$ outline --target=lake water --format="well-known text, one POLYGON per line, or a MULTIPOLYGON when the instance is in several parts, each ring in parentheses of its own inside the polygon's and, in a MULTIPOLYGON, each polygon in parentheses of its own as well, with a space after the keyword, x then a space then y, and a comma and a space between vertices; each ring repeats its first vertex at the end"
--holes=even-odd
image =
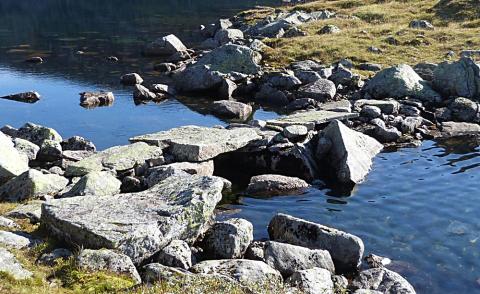
MULTIPOLYGON (((33 90, 40 92, 44 99, 33 105, 0 100, 0 125, 8 124, 18 127, 29 121, 56 128, 64 137, 80 135, 93 140, 100 149, 126 143, 131 136, 189 124, 212 126, 225 123, 207 113, 206 108, 211 101, 198 98, 171 99, 160 104, 134 105, 130 89, 118 85, 119 78, 123 73, 138 72, 148 81, 155 81, 156 75, 151 69, 156 60, 142 58, 139 53, 142 45, 158 36, 174 32, 188 43, 195 42, 193 30, 200 24, 211 22, 220 17, 230 16, 242 9, 262 4, 273 4, 278 1, 174 1, 138 0, 134 1, 0 0, 0 96, 12 93, 33 90), (113 106, 88 110, 78 106, 80 91, 108 90, 114 92, 116 100, 113 106), (46 63, 39 65, 29 65, 24 62, 25 58, 34 55, 45 56, 46 63), (106 61, 106 56, 117 55, 121 62, 111 63, 106 61), (80 56, 75 54, 79 49, 86 52, 80 56)), ((359 236, 364 240, 367 252, 387 256, 393 260, 394 269, 403 274, 415 287, 418 293, 480 293, 480 219, 478 215, 480 208, 480 149, 478 143, 464 141, 450 144, 428 141, 422 147, 381 154, 375 160, 374 167, 367 180, 348 195, 340 195, 326 187, 318 187, 303 195, 261 199, 240 197, 224 208, 232 209, 225 215, 244 217, 254 222, 256 238, 267 237, 266 225, 276 212, 283 212, 348 231, 359 236)), ((255 117, 264 119, 276 116, 273 112, 257 109, 255 117)))

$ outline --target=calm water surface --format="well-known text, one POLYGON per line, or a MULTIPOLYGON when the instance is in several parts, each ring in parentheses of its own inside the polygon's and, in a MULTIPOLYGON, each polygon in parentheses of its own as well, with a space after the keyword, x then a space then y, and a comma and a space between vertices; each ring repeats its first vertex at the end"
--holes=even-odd
MULTIPOLYGON (((159 60, 142 58, 139 53, 144 43, 171 31, 190 44, 197 42, 193 31, 199 24, 211 22, 220 17, 230 16, 242 9, 265 4, 273 5, 278 1, 199 1, 115 0, 111 1, 75 0, 0 0, 0 96, 21 91, 36 90, 44 97, 41 101, 33 105, 0 100, 0 125, 8 124, 18 127, 29 121, 53 127, 65 137, 80 135, 93 140, 100 149, 126 143, 129 136, 190 124, 211 126, 225 123, 208 114, 207 107, 211 101, 194 97, 168 100, 160 104, 134 105, 131 95, 131 88, 120 87, 118 80, 123 73, 137 71, 150 83, 158 78, 151 68, 159 60), (78 107, 80 91, 108 90, 114 92, 116 99, 114 106, 89 110, 78 107), (44 56, 46 63, 39 65, 27 65, 24 58, 34 55, 44 56), (120 63, 108 63, 105 58, 111 55, 119 56, 120 63), (84 51, 85 55, 75 55, 78 50, 84 51)), ((313 189, 305 195, 260 199, 241 197, 226 207, 232 210, 227 214, 247 218, 254 223, 256 238, 267 237, 266 226, 275 213, 284 212, 339 228, 358 235, 365 241, 366 251, 390 257, 393 261, 393 269, 408 277, 419 293, 480 293, 480 218, 477 214, 480 210, 480 149, 477 142, 452 145, 443 143, 425 142, 422 147, 381 154, 375 159, 374 169, 366 181, 345 197, 327 188, 313 189)), ((265 119, 275 117, 275 113, 259 109, 254 117, 265 119)))

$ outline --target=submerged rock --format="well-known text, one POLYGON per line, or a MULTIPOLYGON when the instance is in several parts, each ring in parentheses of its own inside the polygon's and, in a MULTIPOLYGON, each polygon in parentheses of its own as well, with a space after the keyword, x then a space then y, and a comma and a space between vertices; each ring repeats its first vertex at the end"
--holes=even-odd
POLYGON ((355 289, 366 289, 379 291, 382 293, 393 293, 412 294, 416 293, 413 287, 409 284, 410 283, 397 273, 384 268, 375 268, 363 271, 352 281, 351 286, 355 289))
POLYGON ((216 222, 205 234, 203 241, 203 246, 204 252, 209 258, 213 259, 217 258, 224 259, 229 259, 242 258, 251 242, 253 241, 253 225, 247 220, 237 218, 233 218, 222 222, 216 222))
POLYGON ((15 150, 14 144, 9 137, 0 132, 0 185, 17 176, 28 170, 28 158, 26 155, 22 154, 16 149, 15 150))
POLYGON ((271 221, 268 228, 270 239, 274 241, 288 243, 294 245, 306 247, 312 249, 328 250, 338 271, 356 271, 360 264, 364 251, 364 245, 361 239, 358 237, 339 230, 283 214, 277 214, 271 221))
POLYGON ((5 272, 17 280, 26 279, 32 277, 33 275, 31 272, 23 268, 23 267, 13 254, 4 248, 0 247, 0 272, 5 272))
POLYGON ((22 93, 14 94, 9 95, 0 97, 0 98, 14 101, 28 103, 34 103, 41 99, 40 98, 41 96, 36 92, 30 91, 32 92, 26 92, 22 93))
POLYGON ((135 264, 139 264, 164 248, 173 240, 184 240, 188 242, 194 241, 204 229, 206 222, 210 220, 216 205, 222 198, 223 180, 213 177, 187 176, 171 176, 149 189, 142 192, 100 197, 94 196, 74 197, 48 201, 42 207, 42 215, 41 222, 59 239, 88 248, 96 249, 101 248, 114 249, 130 257, 135 264))
POLYGON ((304 193, 309 186, 309 184, 303 180, 299 178, 285 176, 281 175, 267 174, 252 177, 246 191, 247 194, 256 195, 267 196, 271 196, 293 194, 300 194, 304 193))

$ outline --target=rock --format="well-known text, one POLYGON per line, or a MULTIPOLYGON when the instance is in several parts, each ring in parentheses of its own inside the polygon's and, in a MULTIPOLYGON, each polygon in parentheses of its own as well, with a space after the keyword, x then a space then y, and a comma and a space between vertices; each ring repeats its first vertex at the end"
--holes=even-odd
POLYGON ((341 29, 334 25, 327 25, 318 31, 319 34, 333 34, 340 33, 341 31, 341 29))
POLYGON ((135 264, 139 264, 164 248, 173 240, 184 240, 192 243, 204 229, 206 223, 211 218, 215 207, 222 197, 223 181, 215 177, 185 176, 171 176, 149 189, 142 192, 100 197, 90 196, 67 198, 49 201, 42 206, 42 223, 53 235, 62 240, 88 248, 101 248, 114 249, 130 257, 135 264))
POLYGON ((308 98, 312 98, 318 101, 324 101, 333 99, 336 93, 336 89, 335 85, 332 81, 324 79, 320 79, 314 82, 303 86, 298 89, 298 94, 308 98))
POLYGON ((221 73, 217 71, 210 70, 210 66, 205 65, 201 65, 195 64, 195 66, 191 66, 184 70, 174 75, 173 78, 175 83, 175 87, 179 90, 185 92, 193 92, 211 90, 218 89, 221 85, 224 79, 221 73))
POLYGON ((38 243, 37 241, 33 239, 27 234, 21 233, 17 233, 5 231, 0 231, 0 247, 5 246, 11 248, 20 249, 28 247, 31 247, 38 243))
POLYGON ((360 114, 361 116, 366 117, 370 119, 372 119, 380 117, 382 113, 381 109, 378 107, 370 105, 367 105, 363 106, 360 114))
POLYGON ((373 290, 365 289, 359 289, 352 293, 355 294, 382 294, 382 292, 373 290))
POLYGON ((445 122, 441 124, 442 136, 447 137, 453 137, 470 135, 479 136, 480 134, 480 125, 472 123, 456 122, 445 122))
POLYGON ((338 120, 331 122, 323 132, 323 136, 332 142, 332 147, 327 158, 327 160, 334 171, 338 180, 343 183, 361 183, 370 170, 373 158, 383 149, 383 145, 374 139, 361 133, 350 129, 338 120))
POLYGON ((53 196, 66 187, 69 181, 64 177, 53 174, 43 174, 42 172, 32 169, 31 169, 12 179, 2 186, 0 188, 0 199, 4 201, 18 202, 29 199, 38 198, 48 195, 53 196))
POLYGON ((362 241, 359 237, 328 227, 284 214, 277 214, 271 221, 268 228, 270 239, 274 241, 287 243, 312 249, 316 249, 327 250, 330 254, 335 265, 335 269, 340 272, 347 271, 355 271, 360 265, 364 250, 364 246, 362 241))
POLYGON ((188 61, 193 59, 192 56, 189 51, 178 51, 170 56, 166 61, 168 62, 175 63, 179 63, 183 61, 188 61))
POLYGON ((400 108, 400 103, 395 100, 383 100, 365 99, 361 99, 356 101, 355 100, 354 107, 357 111, 360 111, 365 105, 374 106, 380 108, 382 113, 387 114, 397 114, 400 108))
POLYGON ((78 136, 73 136, 75 137, 68 138, 68 139, 61 142, 62 149, 65 151, 65 150, 78 151, 96 151, 96 146, 90 141, 82 137, 78 136))
POLYGON ((299 98, 301 99, 296 99, 287 105, 287 110, 291 112, 298 110, 314 109, 317 104, 316 100, 309 98, 299 98))
POLYGON ((247 120, 251 115, 253 110, 250 105, 239 102, 228 100, 223 100, 219 101, 214 101, 212 108, 213 113, 217 115, 228 119, 232 119, 247 120))
POLYGON ((324 66, 312 60, 305 60, 301 61, 296 61, 291 64, 290 67, 292 69, 295 71, 301 70, 302 71, 312 71, 317 72, 322 69, 324 68, 324 66))
POLYGON ((176 94, 176 91, 172 86, 164 84, 152 84, 151 89, 154 93, 159 93, 168 95, 173 96, 176 94))
POLYGON ((138 84, 142 84, 143 82, 143 80, 139 74, 135 73, 130 73, 122 76, 120 80, 122 84, 126 85, 131 86, 138 84))
POLYGON ((40 201, 34 200, 36 201, 30 201, 29 203, 20 205, 15 208, 7 213, 6 216, 9 217, 17 219, 29 219, 31 223, 35 224, 39 222, 41 217, 41 206, 44 201, 40 201))
POLYGON ((37 156, 37 154, 40 149, 40 147, 26 140, 19 138, 14 138, 13 141, 15 149, 17 149, 18 152, 27 156, 29 161, 35 160, 37 156))
POLYGON ((248 259, 254 260, 265 261, 264 256, 264 250, 266 245, 265 242, 259 241, 253 241, 247 249, 245 253, 245 258, 248 259))
POLYGON ((245 46, 232 44, 227 44, 217 48, 201 57, 195 65, 195 67, 200 66, 209 66, 211 71, 217 71, 224 74, 227 74, 231 72, 237 72, 247 74, 257 74, 261 69, 259 64, 262 58, 259 53, 245 46))
POLYGON ((451 111, 451 114, 454 120, 461 122, 480 122, 480 104, 472 101, 466 98, 459 97, 449 104, 448 107, 451 111))
POLYGON ((270 47, 268 46, 260 40, 256 39, 255 39, 250 43, 249 47, 253 50, 259 52, 263 52, 264 48, 265 49, 270 47))
POLYGON ((440 107, 442 108, 437 108, 435 111, 435 116, 436 120, 440 122, 451 121, 452 119, 452 115, 451 110, 446 107, 440 107))
POLYGON ((147 88, 137 83, 134 87, 133 97, 135 100, 146 101, 154 100, 159 100, 164 97, 162 96, 164 95, 157 94, 153 92, 152 92, 147 88))
POLYGON ((366 71, 370 71, 377 72, 381 70, 382 68, 382 66, 378 64, 370 63, 362 63, 358 65, 358 69, 366 71))
POLYGON ((219 29, 215 34, 214 39, 219 45, 223 45, 228 43, 231 42, 235 42, 235 41, 244 39, 244 35, 242 31, 237 29, 219 29))
POLYGON ((344 120, 359 117, 358 113, 353 113, 337 112, 321 110, 309 110, 307 111, 301 111, 275 119, 267 121, 267 125, 278 126, 284 128, 291 125, 301 125, 305 126, 310 130, 314 130, 316 126, 320 125, 336 120, 344 120))
POLYGON ((399 111, 400 114, 404 114, 406 116, 411 116, 415 117, 416 116, 420 116, 421 112, 418 108, 412 105, 405 104, 401 104, 399 111))
POLYGON ((319 73, 318 73, 314 71, 308 71, 299 70, 295 71, 295 76, 300 80, 302 84, 307 84, 312 83, 322 78, 319 73))
POLYGON ((25 60, 27 61, 25 62, 37 64, 42 63, 44 62, 43 58, 39 56, 34 56, 32 57, 31 57, 25 60))
POLYGON ((177 67, 175 64, 168 62, 161 62, 163 63, 155 64, 153 68, 155 71, 164 72, 162 73, 170 72, 178 68, 177 67))
POLYGON ((109 172, 95 171, 85 175, 66 193, 61 196, 64 197, 69 197, 90 195, 101 196, 111 196, 120 193, 120 188, 122 183, 114 176, 109 172))
POLYGON ((429 22, 425 20, 413 20, 409 23, 409 27, 415 29, 433 30, 434 30, 434 26, 429 22))
POLYGON ((389 258, 387 258, 382 257, 374 254, 369 254, 364 258, 367 263, 369 268, 379 268, 384 267, 392 262, 391 261, 389 258))
POLYGON ((55 249, 49 253, 45 253, 40 256, 36 262, 38 264, 40 264, 50 266, 54 266, 57 264, 57 260, 61 259, 65 260, 73 256, 72 252, 70 250, 63 248, 59 248, 55 249))
POLYGON ((39 146, 41 145, 44 140, 51 140, 61 142, 62 138, 54 129, 38 125, 31 123, 27 123, 23 126, 17 130, 15 137, 21 138, 31 142, 39 146))
POLYGON ((339 291, 344 291, 347 289, 348 285, 349 282, 347 278, 342 275, 335 275, 331 277, 336 291, 342 293, 339 291))
POLYGON ((444 96, 451 96, 462 97, 479 100, 480 94, 480 65, 475 63, 472 59, 465 57, 454 63, 443 62, 438 65, 434 71, 433 76, 433 85, 437 91, 441 92, 444 96))
POLYGON ((364 270, 352 281, 351 286, 355 289, 367 289, 379 291, 382 293, 393 293, 412 294, 416 293, 413 287, 402 277, 398 274, 394 272, 384 268, 374 268, 372 269, 364 270))
POLYGON ((17 176, 28 170, 28 157, 25 155, 20 153, 14 146, 14 142, 8 137, 1 132, 0 133, 0 185, 17 176))
POLYGON ((80 105, 84 107, 108 106, 112 105, 114 102, 115 98, 112 92, 83 92, 81 93, 80 94, 80 105))
POLYGON ((43 141, 37 154, 37 159, 40 161, 44 161, 49 162, 61 159, 63 150, 62 149, 61 143, 57 141, 47 139, 43 141))
POLYGON ((463 57, 468 57, 472 58, 479 57, 480 55, 480 50, 463 50, 460 52, 460 56, 463 57))
POLYGON ((155 259, 158 262, 166 266, 179 268, 187 270, 192 266, 192 253, 188 245, 185 241, 179 240, 173 240, 169 245, 162 249, 158 255, 155 259))
POLYGON ((360 76, 351 72, 349 69, 340 64, 338 64, 338 65, 335 69, 332 74, 329 78, 329 80, 333 81, 337 87, 341 85, 343 86, 350 87, 358 87, 364 84, 361 81, 360 76))
POLYGON ((41 96, 36 92, 30 91, 31 92, 18 93, 0 97, 2 99, 10 100, 19 102, 30 103, 34 103, 40 100, 41 96))
POLYGON ((384 123, 383 125, 377 125, 374 130, 374 137, 381 142, 386 143, 392 142, 396 142, 402 135, 402 133, 395 127, 386 127, 384 123))
POLYGON ((316 267, 325 269, 332 273, 335 273, 334 265, 331 257, 328 251, 316 249, 309 249, 304 247, 271 241, 267 241, 265 245, 264 257, 266 263, 280 272, 285 277, 289 277, 297 271, 311 269, 316 267))
POLYGON ((142 267, 142 279, 144 283, 153 284, 159 282, 174 282, 176 283, 181 282, 185 282, 186 278, 194 274, 187 271, 176 268, 165 266, 161 264, 157 263, 151 263, 142 267))
POLYGON ((67 161, 77 162, 81 160, 91 156, 95 154, 95 152, 91 151, 75 150, 77 151, 65 150, 64 150, 62 154, 63 158, 67 161))
POLYGON ((23 268, 23 267, 11 252, 4 248, 0 247, 0 272, 5 272, 17 280, 26 279, 32 277, 33 275, 31 272, 23 268))
POLYGON ((204 261, 193 266, 191 270, 195 273, 208 274, 218 274, 227 276, 235 280, 248 287, 254 285, 264 285, 273 284, 277 285, 282 282, 282 277, 280 273, 261 261, 240 259, 230 259, 226 260, 212 260, 204 261))
POLYGON ((19 227, 14 221, 2 216, 0 216, 0 227, 3 227, 11 229, 19 228, 19 227))
POLYGON ((238 87, 235 82, 227 78, 224 78, 222 81, 218 90, 218 97, 222 99, 228 99, 232 98, 233 94, 238 87))
POLYGON ((268 83, 272 86, 277 89, 290 90, 296 88, 302 84, 302 83, 298 78, 293 75, 289 73, 277 72, 273 72, 275 73, 270 73, 268 77, 266 78, 267 82, 268 83))
POLYGON ((283 37, 288 38, 299 37, 303 36, 307 36, 307 32, 304 31, 297 27, 293 27, 289 29, 288 29, 283 36, 283 37))
POLYGON ((122 184, 120 189, 122 193, 126 193, 139 192, 143 190, 144 190, 144 184, 142 180, 136 177, 132 176, 127 176, 122 179, 122 184))
POLYGON ((191 126, 176 128, 166 131, 139 136, 131 138, 129 142, 144 142, 164 148, 168 148, 170 154, 174 156, 177 161, 187 161, 196 162, 209 160, 223 153, 235 151, 245 146, 252 141, 260 139, 259 135, 252 128, 235 128, 230 130, 214 128, 191 126))
POLYGON ((414 66, 414 68, 415 72, 423 79, 427 81, 432 81, 433 79, 433 74, 437 66, 437 64, 431 63, 420 63, 414 66))
POLYGON ((180 51, 187 51, 187 48, 175 35, 172 34, 159 38, 145 47, 144 54, 147 56, 169 56, 174 54, 180 51))
POLYGON ((302 293, 309 294, 316 294, 320 293, 325 294, 334 294, 334 285, 332 281, 330 272, 322 268, 310 268, 312 269, 301 270, 294 273, 288 278, 286 282, 292 286, 298 288, 302 293))
POLYGON ((307 127, 300 125, 292 125, 284 128, 283 133, 284 136, 291 141, 297 141, 302 139, 305 138, 308 133, 308 131, 307 127))
POLYGON ((255 100, 261 103, 271 105, 282 106, 287 105, 291 102, 287 96, 286 92, 281 90, 276 89, 269 84, 263 84, 260 89, 256 94, 255 96, 255 100))
POLYGON ((208 161, 200 162, 196 163, 188 162, 178 162, 170 164, 152 168, 147 171, 145 175, 145 181, 148 187, 151 187, 170 176, 175 175, 191 175, 212 176, 214 172, 214 163, 212 159, 208 161))
POLYGON ((270 174, 265 175, 261 175, 252 177, 246 191, 247 194, 265 196, 271 196, 291 194, 302 194, 310 187, 308 183, 303 180, 299 178, 270 174))
POLYGON ((401 129, 403 133, 414 134, 417 128, 418 128, 422 125, 424 121, 423 118, 419 117, 406 117, 401 123, 401 129))
POLYGON ((352 106, 349 100, 340 100, 336 101, 326 102, 319 105, 319 109, 324 110, 336 112, 345 112, 350 113, 352 110, 352 106))
POLYGON ((163 162, 162 152, 161 148, 155 147, 142 142, 123 146, 115 146, 81 160, 67 165, 66 174, 68 177, 81 176, 85 175, 91 172, 111 169, 118 172, 126 171, 150 161, 159 161, 163 162))
POLYGON ((202 242, 204 253, 208 258, 213 259, 217 258, 224 259, 230 259, 243 258, 244 255, 248 247, 253 240, 253 225, 247 220, 238 218, 234 218, 224 221, 215 223, 208 229, 202 242))
POLYGON ((93 250, 87 249, 83 249, 76 258, 76 262, 78 267, 89 270, 94 271, 108 271, 121 274, 125 274, 134 280, 137 284, 141 283, 141 279, 132 261, 128 256, 121 254, 115 252, 107 249, 93 250))
POLYGON ((384 69, 376 74, 365 86, 364 91, 371 95, 375 99, 412 97, 423 101, 432 102, 437 102, 441 100, 440 95, 436 92, 409 66, 404 64, 384 69))

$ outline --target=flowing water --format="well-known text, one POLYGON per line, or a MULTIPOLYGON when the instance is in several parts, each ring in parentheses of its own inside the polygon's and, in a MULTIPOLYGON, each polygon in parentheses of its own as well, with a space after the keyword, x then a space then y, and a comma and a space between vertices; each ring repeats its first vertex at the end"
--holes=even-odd
MULTIPOLYGON (((183 97, 178 100, 172 99, 160 104, 134 105, 131 95, 131 89, 120 86, 117 79, 124 73, 137 71, 148 81, 154 81, 157 76, 151 69, 156 60, 142 58, 139 54, 142 44, 166 33, 175 33, 188 43, 195 42, 193 30, 200 24, 211 22, 220 17, 231 16, 240 10, 259 5, 273 5, 278 1, 197 1, 115 0, 109 1, 79 0, 0 0, 0 96, 12 93, 33 90, 40 92, 44 98, 36 104, 24 104, 0 99, 0 125, 8 124, 18 127, 29 121, 53 127, 66 137, 80 135, 93 140, 100 149, 126 143, 129 136, 190 124, 211 126, 225 123, 207 113, 209 99, 183 97), (116 100, 113 106, 88 110, 78 106, 80 91, 107 90, 115 92, 116 100), (39 66, 24 63, 25 58, 34 55, 44 56, 47 61, 39 66), (119 63, 111 63, 105 60, 110 54, 119 57, 119 63), (82 50, 86 54, 76 55, 77 50, 82 50)), ((283 212, 348 231, 359 236, 364 240, 367 251, 393 259, 392 268, 406 277, 415 287, 418 293, 480 293, 480 201, 480 150, 478 141, 437 142, 427 141, 421 147, 382 153, 375 159, 374 168, 365 182, 359 185, 348 195, 343 195, 326 187, 316 187, 303 195, 262 199, 243 196, 223 206, 230 210, 224 215, 244 217, 253 222, 257 239, 267 237, 267 223, 276 212, 283 212)), ((276 116, 274 112, 258 109, 254 117, 264 119, 276 116)))

